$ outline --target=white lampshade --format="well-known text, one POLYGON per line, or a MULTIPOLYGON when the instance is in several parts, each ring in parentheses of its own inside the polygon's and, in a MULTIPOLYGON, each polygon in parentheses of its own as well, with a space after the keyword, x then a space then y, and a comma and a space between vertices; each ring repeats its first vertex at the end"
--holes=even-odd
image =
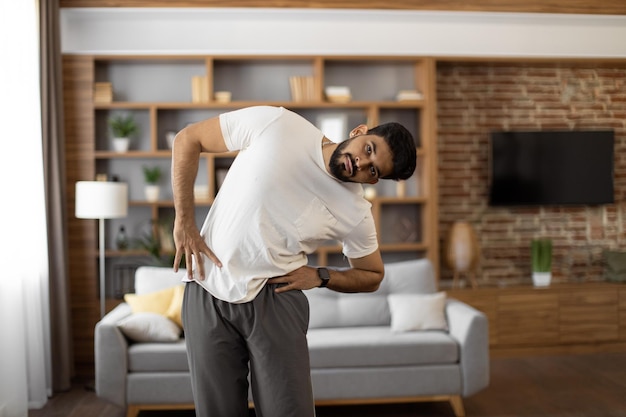
POLYGON ((128 209, 128 187, 126 183, 101 181, 80 181, 76 183, 75 206, 75 214, 77 218, 90 219, 108 219, 126 217, 128 209))

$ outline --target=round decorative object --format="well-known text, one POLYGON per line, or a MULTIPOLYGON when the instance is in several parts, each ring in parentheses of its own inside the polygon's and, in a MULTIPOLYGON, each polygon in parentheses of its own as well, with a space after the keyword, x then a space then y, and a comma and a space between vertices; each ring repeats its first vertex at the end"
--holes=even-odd
POLYGON ((447 248, 446 246, 445 257, 449 267, 453 270, 454 275, 453 280, 453 287, 457 286, 461 274, 467 275, 473 288, 477 287, 475 276, 476 269, 480 255, 480 250, 477 237, 474 228, 468 222, 455 222, 451 227, 448 237, 447 248))

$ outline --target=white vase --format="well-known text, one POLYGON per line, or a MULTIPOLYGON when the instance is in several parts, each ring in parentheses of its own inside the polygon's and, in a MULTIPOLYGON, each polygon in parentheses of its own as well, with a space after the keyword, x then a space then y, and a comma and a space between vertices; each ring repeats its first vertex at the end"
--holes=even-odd
POLYGON ((157 185, 146 185, 144 191, 145 189, 145 197, 147 201, 152 202, 158 201, 160 192, 160 187, 157 185))
POLYGON ((533 272, 532 275, 533 285, 537 287, 542 287, 549 286, 551 281, 551 272, 533 272))
POLYGON ((129 148, 129 144, 130 142, 129 138, 114 138, 112 139, 113 147, 114 151, 120 153, 127 152, 129 148))

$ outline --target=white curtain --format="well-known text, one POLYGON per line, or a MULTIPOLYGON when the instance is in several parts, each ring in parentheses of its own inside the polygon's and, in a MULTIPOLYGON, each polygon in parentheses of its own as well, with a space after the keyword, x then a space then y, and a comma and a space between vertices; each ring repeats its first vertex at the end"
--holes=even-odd
POLYGON ((0 193, 2 200, 0 204, 0 417, 28 417, 28 408, 42 408, 51 392, 47 241, 45 222, 45 198, 43 172, 38 50, 38 9, 36 0, 0 0, 0 193))

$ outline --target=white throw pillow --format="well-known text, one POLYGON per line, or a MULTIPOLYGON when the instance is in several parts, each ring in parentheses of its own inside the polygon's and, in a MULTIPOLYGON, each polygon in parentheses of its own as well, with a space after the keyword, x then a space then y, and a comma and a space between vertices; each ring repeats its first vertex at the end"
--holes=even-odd
POLYGON ((171 320, 164 316, 156 313, 149 312, 133 313, 119 322, 118 326, 125 336, 131 340, 137 342, 173 342, 179 340, 181 332, 180 327, 171 320))
POLYGON ((391 314, 391 323, 392 331, 396 332, 400 332, 420 330, 448 330, 445 314, 446 292, 440 292, 432 294, 392 294, 388 295, 388 301, 391 314))

